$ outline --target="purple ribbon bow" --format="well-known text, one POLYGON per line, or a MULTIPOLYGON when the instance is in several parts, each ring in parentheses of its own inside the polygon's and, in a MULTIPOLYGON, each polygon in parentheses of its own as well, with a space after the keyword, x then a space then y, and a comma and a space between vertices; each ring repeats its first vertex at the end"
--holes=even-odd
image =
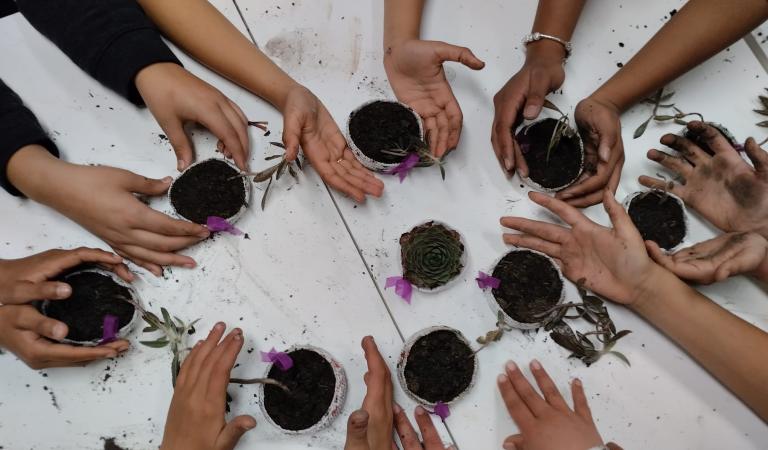
POLYGON ((496 278, 485 273, 480 271, 476 280, 478 285, 480 289, 485 289, 489 288, 495 289, 499 288, 501 281, 500 279, 496 278))
POLYGON ((444 421, 446 418, 450 416, 450 409, 448 405, 442 402, 438 401, 435 405, 434 407, 433 414, 437 415, 439 417, 444 421))
POLYGON ((117 339, 118 325, 118 317, 114 315, 106 314, 103 319, 103 334, 102 338, 97 345, 103 345, 114 341, 117 339))
POLYGON ((293 367, 293 362, 290 356, 283 352, 277 352, 274 347, 268 352, 261 352, 261 357, 263 362, 273 363, 282 371, 286 371, 293 367))
POLYGON ((401 276, 394 276, 386 279, 385 289, 392 287, 395 287, 395 293, 399 296, 409 304, 411 303, 412 290, 412 286, 410 282, 401 276))
POLYGON ((392 175, 398 175, 401 184, 412 168, 416 167, 420 161, 420 157, 415 153, 410 153, 402 162, 395 167, 387 171, 386 173, 392 175))
POLYGON ((224 218, 216 216, 209 216, 206 221, 206 225, 210 232, 226 232, 233 235, 238 236, 243 234, 243 232, 237 228, 224 218))

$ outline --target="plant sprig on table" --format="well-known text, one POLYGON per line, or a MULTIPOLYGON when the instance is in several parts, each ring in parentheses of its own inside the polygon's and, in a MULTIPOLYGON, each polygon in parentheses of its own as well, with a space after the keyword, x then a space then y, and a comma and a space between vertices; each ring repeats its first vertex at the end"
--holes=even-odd
POLYGON ((188 350, 186 343, 186 336, 195 332, 194 325, 201 319, 196 319, 190 323, 186 323, 177 317, 171 315, 165 308, 161 308, 162 319, 153 313, 140 309, 143 320, 149 325, 142 330, 146 333, 150 333, 159 331, 163 335, 152 341, 140 341, 141 344, 152 348, 160 348, 169 347, 173 356, 171 365, 172 379, 172 385, 175 386, 177 378, 184 355, 182 354, 188 350))
POLYGON ((497 317, 496 328, 487 332, 484 336, 481 336, 476 339, 477 343, 481 345, 478 349, 473 352, 473 356, 491 344, 500 341, 505 332, 511 331, 515 328, 506 323, 504 313, 499 310, 497 317))
MULTIPOLYGON (((768 97, 759 94, 758 98, 762 106, 762 109, 753 109, 753 111, 759 114, 764 116, 768 116, 768 97)), ((756 126, 763 128, 768 128, 768 120, 764 120, 757 123, 756 122, 756 126)), ((762 145, 768 142, 768 137, 761 142, 757 145, 762 145)), ((768 87, 764 89, 768 92, 768 87)))
MULTIPOLYGON (((268 184, 264 190, 261 201, 261 209, 264 211, 267 197, 273 182, 279 180, 286 171, 299 183, 298 173, 294 167, 294 164, 299 170, 303 170, 300 160, 298 157, 293 161, 289 161, 285 158, 285 154, 278 154, 265 157, 266 161, 274 160, 279 158, 280 161, 264 170, 257 172, 248 172, 237 175, 236 177, 247 177, 252 176, 254 183, 263 182, 269 180, 268 184)), ((271 145, 284 149, 286 147, 280 142, 270 142, 271 145)))

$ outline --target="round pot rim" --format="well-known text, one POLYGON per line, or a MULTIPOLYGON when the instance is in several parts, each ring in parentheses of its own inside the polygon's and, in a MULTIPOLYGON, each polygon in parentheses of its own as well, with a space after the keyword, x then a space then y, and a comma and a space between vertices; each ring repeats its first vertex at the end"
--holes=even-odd
MULTIPOLYGON (((192 222, 192 221, 179 213, 172 201, 172 195, 174 184, 192 168, 198 165, 211 161, 219 161, 224 162, 239 173, 242 173, 239 168, 231 162, 222 158, 211 157, 196 162, 187 167, 187 168, 174 178, 168 190, 168 196, 170 205, 173 213, 176 217, 186 221, 192 222)), ((246 175, 241 178, 245 192, 244 204, 237 213, 230 217, 224 217, 230 224, 234 224, 243 216, 250 204, 251 200, 251 184, 246 175)))
MULTIPOLYGON (((500 312, 503 316, 506 324, 518 329, 527 330, 539 328, 543 326, 549 317, 555 314, 555 311, 548 317, 538 322, 532 323, 521 322, 513 318, 505 311, 501 307, 493 294, 493 288, 488 288, 483 290, 489 305, 496 318, 500 312)), ((522 247, 514 247, 495 260, 487 273, 492 276, 494 270, 501 260, 511 253, 516 252, 528 252, 536 254, 545 258, 551 263, 561 281, 562 285, 559 300, 552 307, 560 305, 565 301, 566 287, 566 280, 560 268, 553 258, 539 251, 522 247)))
MULTIPOLYGON (((322 356, 332 367, 336 380, 336 385, 333 398, 327 410, 317 423, 308 428, 301 430, 289 430, 284 428, 277 424, 267 412, 264 399, 264 384, 258 384, 258 394, 260 401, 260 409, 262 414, 271 425, 286 434, 292 435, 309 434, 313 434, 327 427, 341 414, 346 398, 348 383, 344 368, 330 353, 323 349, 310 345, 293 345, 284 351, 286 354, 296 350, 310 350, 322 356)), ((268 375, 274 363, 269 363, 264 372, 263 378, 268 378, 268 375)))
MULTIPOLYGON (((541 192, 554 193, 561 191, 575 184, 580 178, 584 172, 585 166, 585 150, 583 141, 577 127, 571 127, 574 131, 576 135, 580 150, 580 169, 577 175, 572 180, 561 186, 550 188, 545 187, 536 182, 529 177, 520 177, 523 182, 533 189, 541 192)), ((528 128, 534 125, 550 118, 541 118, 533 121, 520 127, 520 132, 527 133, 528 128)), ((515 139, 517 134, 515 133, 515 139)), ((551 119, 558 120, 553 118, 551 119)))
POLYGON ((373 99, 365 102, 353 110, 347 118, 345 132, 345 136, 349 146, 356 158, 362 165, 371 170, 382 173, 386 172, 396 167, 401 163, 385 163, 377 161, 366 155, 356 144, 352 138, 350 130, 350 126, 351 118, 362 109, 369 105, 377 102, 396 103, 407 109, 415 118, 419 127, 419 135, 420 139, 424 140, 424 126, 421 117, 409 106, 399 101, 391 99, 383 99, 373 99))
MULTIPOLYGON (((400 386, 407 396, 417 403, 431 407, 435 406, 436 402, 427 401, 416 394, 409 389, 405 377, 405 368, 410 351, 412 347, 418 339, 436 331, 449 331, 453 333, 473 351, 470 341, 457 329, 444 325, 436 325, 427 327, 418 331, 409 337, 404 344, 397 365, 397 375, 400 386)), ((470 382, 466 388, 452 400, 441 402, 447 405, 454 404, 467 395, 468 392, 474 387, 477 377, 479 367, 477 354, 473 353, 474 370, 470 382)))
MULTIPOLYGON (((463 234, 443 221, 433 219, 420 222, 409 228, 406 233, 411 231, 415 228, 426 224, 432 222, 436 225, 441 225, 450 230, 454 231, 459 234, 459 239, 464 248, 460 259, 461 259, 462 268, 457 275, 443 285, 430 289, 417 286, 411 282, 413 288, 422 293, 435 293, 443 291, 451 287, 459 281, 462 275, 467 270, 468 254, 468 247, 464 238, 463 234)), ((399 236, 398 239, 398 255, 403 277, 405 273, 405 269, 402 264, 402 247, 399 242, 399 236)))
MULTIPOLYGON (((109 277, 117 284, 129 290, 134 302, 140 306, 142 305, 140 297, 136 289, 129 283, 122 279, 112 272, 99 268, 87 268, 69 273, 63 277, 63 281, 74 275, 82 273, 95 273, 109 277)), ((130 335, 141 319, 141 311, 133 304, 134 309, 134 313, 130 321, 119 329, 116 335, 116 339, 123 339, 130 335)), ((65 338, 60 341, 66 344, 90 347, 98 346, 101 338, 85 341, 79 341, 65 338)), ((47 316, 46 311, 51 300, 44 300, 41 305, 42 314, 47 316)), ((67 301, 65 300, 54 300, 57 301, 67 301)))
MULTIPOLYGON (((683 248, 688 247, 691 243, 689 242, 690 232, 690 225, 687 210, 684 202, 681 198, 674 194, 666 191, 658 191, 660 192, 664 192, 678 203, 681 208, 683 217, 683 223, 685 231, 682 239, 678 244, 669 250, 659 247, 665 254, 672 254, 683 248)), ((651 189, 647 189, 642 191, 636 191, 626 196, 622 203, 625 210, 629 215, 629 207, 632 200, 639 195, 654 191, 651 189)))

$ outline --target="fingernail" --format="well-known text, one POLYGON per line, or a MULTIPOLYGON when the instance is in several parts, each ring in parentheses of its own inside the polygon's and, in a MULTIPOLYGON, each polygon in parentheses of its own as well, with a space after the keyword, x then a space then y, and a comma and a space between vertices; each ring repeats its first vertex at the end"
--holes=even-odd
POLYGON ((511 160, 507 158, 505 158, 504 161, 506 170, 508 171, 512 170, 513 165, 512 164, 511 160))
POLYGON ((531 368, 534 370, 540 370, 542 369, 542 365, 540 363, 537 359, 533 359, 531 362, 531 368))
POLYGON ((56 288, 56 294, 58 298, 65 298, 70 296, 72 291, 71 287, 67 284, 59 284, 56 288))
POLYGON ((599 154, 600 158, 603 162, 608 162, 610 158, 610 150, 604 147, 599 150, 599 154))
POLYGON ((237 341, 241 341, 243 339, 242 334, 237 334, 233 336, 233 340, 237 341))
POLYGON ((223 322, 218 322, 214 325, 214 329, 217 331, 219 331, 223 329, 225 325, 223 322))
POLYGON ((398 403, 394 402, 393 405, 393 412, 396 414, 400 414, 403 410, 401 406, 398 403))
POLYGON ((166 177, 164 177, 161 181, 166 184, 170 183, 172 181, 172 177, 168 176, 166 177))
POLYGON ((68 330, 66 326, 66 325, 59 323, 53 326, 52 332, 55 339, 62 339, 66 337, 68 330))
POLYGON ((177 163, 177 170, 179 171, 183 171, 185 167, 185 162, 182 160, 178 160, 177 163))
POLYGON ((533 105, 531 105, 526 107, 523 114, 526 119, 531 119, 535 118, 538 114, 539 110, 539 108, 533 105))
POLYGON ((242 329, 238 328, 236 328, 232 331, 233 335, 242 335, 243 333, 242 329))
POLYGON ((582 383, 580 379, 578 378, 574 378, 572 383, 578 386, 582 386, 582 383))
POLYGON ((508 378, 506 374, 501 374, 497 376, 497 383, 500 384, 504 383, 508 381, 508 378))
POLYGON ((191 263, 186 263, 182 265, 184 266, 182 267, 186 268, 191 269, 195 267, 195 264, 191 263))
POLYGON ((563 193, 560 195, 560 199, 563 200, 565 200, 573 197, 573 194, 569 193, 563 193))
POLYGON ((247 431, 252 429, 256 427, 256 423, 257 422, 253 421, 246 424, 242 427, 247 431))
POLYGON ((196 235, 199 237, 204 239, 209 237, 211 233, 210 232, 208 229, 206 229, 201 231, 196 235))
POLYGON ((419 406, 417 406, 415 410, 415 414, 421 416, 426 415, 427 413, 427 412, 423 407, 419 406))
POLYGON ((516 450, 516 447, 514 443, 508 442, 504 442, 503 445, 503 449, 506 450, 516 450))
POLYGON ((510 372, 513 372, 518 370, 518 367, 516 363, 512 361, 510 361, 506 363, 506 370, 510 372))

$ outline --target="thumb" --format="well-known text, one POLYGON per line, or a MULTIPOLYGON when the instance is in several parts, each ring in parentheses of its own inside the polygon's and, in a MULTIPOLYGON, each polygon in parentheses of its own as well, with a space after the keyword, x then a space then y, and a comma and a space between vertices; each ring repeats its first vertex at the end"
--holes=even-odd
POLYGON ((288 161, 292 161, 296 159, 299 150, 302 125, 301 121, 295 118, 290 118, 286 117, 284 124, 284 128, 282 136, 283 143, 285 146, 286 158, 288 161))
POLYGON ((506 438, 503 443, 502 448, 505 450, 523 450, 523 439, 522 434, 517 434, 515 435, 511 435, 506 438))
POLYGON ((531 74, 529 82, 529 88, 526 97, 526 102, 523 111, 523 115, 525 119, 532 120, 538 117, 542 110, 545 102, 546 95, 549 94, 551 86, 551 80, 549 76, 546 72, 533 70, 531 74))
POLYGON ((359 409, 350 414, 348 421, 346 443, 344 449, 347 450, 368 450, 369 447, 367 437, 367 432, 369 417, 368 412, 362 409, 359 409))
POLYGON ((19 281, 14 283, 8 293, 4 293, 0 294, 0 304, 24 304, 36 300, 44 300, 48 299, 53 300, 64 299, 70 296, 72 291, 70 286, 66 283, 49 281, 35 283, 27 281, 19 281))
POLYGON ((181 171, 187 168, 192 162, 194 158, 192 146, 184 130, 182 122, 176 118, 172 120, 164 123, 160 123, 161 127, 166 133, 170 143, 173 148, 177 158, 177 170, 181 171))
POLYGON ((610 442, 606 444, 606 447, 610 450, 623 450, 620 446, 612 442, 610 442))
POLYGON ((162 195, 169 189, 172 179, 171 177, 166 177, 162 179, 152 179, 135 174, 131 174, 132 176, 128 187, 132 192, 152 196, 162 195))
POLYGON ((474 70, 481 70, 485 65, 485 63, 474 55, 472 51, 468 48, 454 45, 443 42, 438 42, 437 44, 436 53, 441 60, 448 61, 458 62, 474 70))
POLYGON ((215 447, 215 450, 232 450, 244 434, 248 431, 256 427, 256 420, 252 416, 246 415, 242 415, 235 418, 224 426, 217 439, 215 447))

